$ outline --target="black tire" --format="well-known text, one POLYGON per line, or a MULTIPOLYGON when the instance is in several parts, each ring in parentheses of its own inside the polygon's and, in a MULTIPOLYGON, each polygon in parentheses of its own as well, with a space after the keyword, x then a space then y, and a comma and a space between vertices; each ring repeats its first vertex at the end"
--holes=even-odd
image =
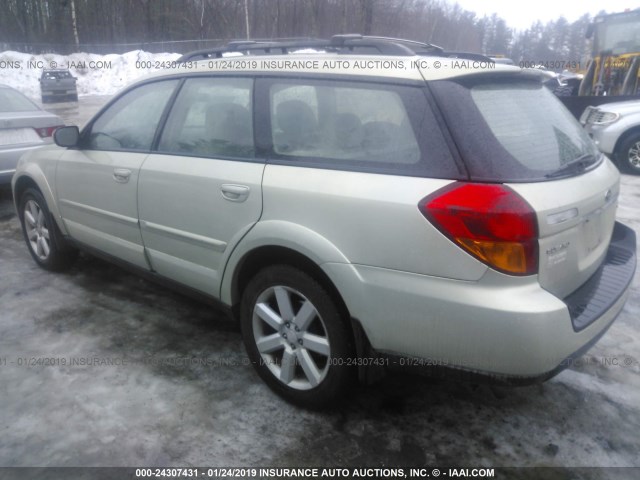
POLYGON ((635 133, 623 140, 617 153, 617 164, 623 172, 635 175, 640 175, 640 133, 635 133))
POLYGON ((43 196, 37 189, 29 188, 21 195, 19 206, 19 214, 24 238, 30 253, 36 263, 44 269, 52 271, 61 271, 67 269, 73 262, 77 256, 77 250, 69 246, 65 241, 56 223, 53 219, 43 196))
POLYGON ((354 369, 349 363, 353 353, 350 328, 336 303, 323 286, 305 272, 287 265, 275 265, 260 271, 248 284, 241 301, 241 326, 243 338, 248 355, 258 374, 272 390, 289 402, 306 408, 317 409, 332 405, 344 395, 355 378, 354 369), (268 324, 257 312, 264 311, 268 306, 275 315, 268 324), (289 316, 282 306, 291 306, 289 316), (262 354, 257 344, 262 344, 262 354))

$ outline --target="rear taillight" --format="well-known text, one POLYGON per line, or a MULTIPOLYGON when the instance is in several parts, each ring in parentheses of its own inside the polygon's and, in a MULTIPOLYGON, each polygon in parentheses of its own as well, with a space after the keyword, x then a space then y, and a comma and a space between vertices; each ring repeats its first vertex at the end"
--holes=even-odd
POLYGON ((434 226, 466 251, 496 270, 513 275, 527 275, 536 274, 538 270, 538 230, 535 212, 523 198, 504 185, 489 184, 453 183, 433 193, 422 200, 419 204, 420 211, 434 226))
POLYGON ((37 128, 35 129, 38 134, 41 138, 52 137, 53 134, 55 130, 63 126, 64 125, 57 125, 59 126, 47 127, 37 128))

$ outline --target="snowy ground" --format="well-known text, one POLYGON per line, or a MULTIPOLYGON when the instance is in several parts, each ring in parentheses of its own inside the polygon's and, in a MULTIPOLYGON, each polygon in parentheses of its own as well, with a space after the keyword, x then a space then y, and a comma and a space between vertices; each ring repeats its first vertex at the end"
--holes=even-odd
MULTIPOLYGON (((640 312, 640 284, 637 278, 628 305, 609 332, 579 363, 543 385, 512 389, 439 382, 416 377, 392 377, 372 387, 360 389, 333 413, 312 413, 292 407, 273 395, 248 366, 237 327, 211 308, 171 292, 89 256, 83 256, 68 274, 51 274, 36 267, 22 241, 20 229, 6 190, 0 200, 0 384, 2 389, 0 415, 0 466, 113 466, 191 466, 195 465, 260 466, 405 466, 414 465, 515 466, 640 466, 640 382, 638 320, 640 312), (633 364, 623 368, 624 358, 633 358, 633 364), (618 358, 618 367, 605 360, 618 358), (85 364, 70 366, 71 359, 85 364)), ((639 229, 640 216, 634 204, 640 193, 640 177, 625 176, 619 218, 639 229)))
POLYGON ((170 53, 153 54, 138 50, 119 55, 103 55, 80 53, 65 56, 53 54, 34 55, 10 51, 0 52, 0 84, 8 85, 19 90, 26 95, 35 99, 40 98, 40 88, 39 79, 43 68, 69 68, 70 72, 77 78, 77 86, 79 95, 111 95, 130 83, 135 79, 149 73, 164 64, 170 63, 178 58, 180 54, 170 53))

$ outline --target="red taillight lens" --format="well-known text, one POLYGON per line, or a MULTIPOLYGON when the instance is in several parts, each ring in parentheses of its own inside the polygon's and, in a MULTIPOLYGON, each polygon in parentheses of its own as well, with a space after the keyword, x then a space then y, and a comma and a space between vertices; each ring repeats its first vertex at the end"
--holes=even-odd
POLYGON ((513 275, 530 275, 538 272, 538 231, 535 213, 524 199, 504 185, 489 184, 453 183, 424 198, 419 205, 420 211, 435 227, 465 250, 496 270, 513 275))
POLYGON ((52 137, 53 134, 55 130, 63 126, 61 125, 57 125, 59 126, 47 127, 37 128, 35 129, 38 134, 41 138, 52 137))

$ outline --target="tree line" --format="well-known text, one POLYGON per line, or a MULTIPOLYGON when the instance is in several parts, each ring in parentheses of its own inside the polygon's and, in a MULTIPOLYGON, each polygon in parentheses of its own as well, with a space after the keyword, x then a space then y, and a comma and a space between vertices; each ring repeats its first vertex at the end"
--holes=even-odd
POLYGON ((0 5, 0 50, 11 49, 31 53, 87 51, 93 53, 121 53, 138 48, 150 51, 167 51, 182 52, 245 37, 260 38, 326 37, 338 33, 359 33, 406 38, 435 44, 450 50, 509 56, 516 62, 524 61, 583 60, 589 53, 589 45, 585 38, 586 29, 592 19, 586 14, 572 24, 563 17, 545 24, 538 22, 525 31, 515 32, 499 15, 481 17, 448 0, 4 0, 0 5))

